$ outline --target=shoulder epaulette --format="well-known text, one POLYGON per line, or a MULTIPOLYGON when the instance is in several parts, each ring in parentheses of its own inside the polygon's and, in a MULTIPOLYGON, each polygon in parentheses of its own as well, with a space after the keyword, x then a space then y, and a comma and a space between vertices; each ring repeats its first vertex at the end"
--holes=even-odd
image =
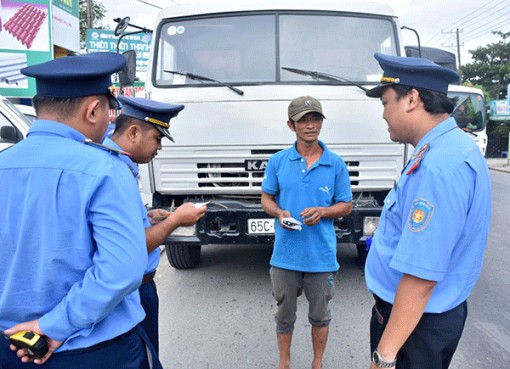
POLYGON ((108 151, 117 155, 125 155, 129 157, 132 155, 127 152, 108 146, 95 142, 88 138, 87 138, 82 142, 87 145, 95 147, 103 150, 108 151))

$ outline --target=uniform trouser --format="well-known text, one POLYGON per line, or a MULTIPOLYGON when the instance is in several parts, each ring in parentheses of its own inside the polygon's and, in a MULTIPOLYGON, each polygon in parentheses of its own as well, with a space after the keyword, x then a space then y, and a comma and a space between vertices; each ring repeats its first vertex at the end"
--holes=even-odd
POLYGON ((142 327, 146 332, 153 346, 159 355, 159 333, 158 324, 159 302, 156 285, 153 279, 151 281, 141 285, 139 289, 141 304, 145 311, 146 315, 145 319, 140 323, 142 327))
MULTIPOLYGON (((467 315, 467 302, 465 301, 455 308, 449 311, 437 314, 425 313, 414 330, 397 355, 397 360, 396 369, 447 369, 449 366, 463 331, 467 315)), ((372 314, 370 327, 371 353, 376 349, 388 321, 391 311, 392 305, 384 302, 376 297, 376 303, 372 310, 372 314)))
POLYGON ((46 363, 39 365, 33 363, 22 363, 20 358, 17 357, 15 351, 10 350, 8 341, 0 337, 0 369, 103 369, 107 368, 111 369, 115 368, 130 369, 163 369, 153 348, 148 340, 147 336, 141 327, 138 324, 134 329, 111 340, 93 346, 89 348, 79 349, 53 353, 46 363))

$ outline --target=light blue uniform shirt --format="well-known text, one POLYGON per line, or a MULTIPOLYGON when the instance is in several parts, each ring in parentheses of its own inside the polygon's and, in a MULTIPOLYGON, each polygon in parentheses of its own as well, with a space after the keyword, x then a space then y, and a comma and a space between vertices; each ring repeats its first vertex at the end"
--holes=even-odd
POLYGON ((18 323, 38 319, 42 331, 51 338, 65 341, 58 351, 87 347, 113 338, 128 331, 144 319, 145 314, 140 302, 138 290, 147 262, 145 235, 136 198, 140 195, 129 170, 119 159, 117 154, 83 143, 84 135, 62 123, 40 120, 33 123, 26 139, 0 154, 0 225, 0 328, 4 330, 18 323))
POLYGON ((397 287, 404 273, 426 280, 438 281, 424 312, 441 313, 452 309, 467 299, 481 272, 483 255, 489 231, 491 212, 491 188, 489 172, 484 158, 470 136, 458 128, 454 119, 449 118, 428 132, 417 145, 413 157, 417 156, 424 145, 430 144, 418 168, 407 174, 416 160, 412 158, 404 170, 398 183, 385 200, 379 226, 375 234, 365 266, 367 287, 370 291, 389 303, 393 303, 397 287))
MULTIPOLYGON (((262 191, 275 197, 276 202, 282 210, 288 210, 295 219, 303 221, 299 214, 307 207, 327 207, 340 202, 351 202, 352 196, 348 170, 342 158, 329 150, 324 143, 318 142, 324 150, 319 160, 307 169, 305 159, 296 151, 296 142, 290 147, 275 154, 269 159, 262 184, 262 191)), ((303 225, 301 231, 290 231, 282 228, 276 218, 275 223, 275 240, 272 258, 270 264, 277 267, 290 270, 306 272, 330 272, 338 270, 339 266, 336 256, 337 240, 332 219, 321 219, 317 225, 311 226, 303 225)))
MULTIPOLYGON (((148 266, 145 272, 147 274, 153 272, 157 267, 159 263, 160 259, 160 253, 159 248, 157 248, 150 253, 149 252, 148 260, 149 258, 148 266)), ((132 173, 135 178, 135 181, 138 187, 138 179, 139 169, 137 165, 133 162, 129 156, 125 155, 121 155, 120 159, 125 162, 130 169, 132 173)), ((138 196, 140 199, 140 209, 141 215, 143 219, 144 227, 147 228, 151 226, 150 222, 149 222, 146 209, 139 194, 138 196)), ((104 145, 117 149, 122 151, 123 150, 119 145, 109 138, 105 138, 103 142, 104 145)))

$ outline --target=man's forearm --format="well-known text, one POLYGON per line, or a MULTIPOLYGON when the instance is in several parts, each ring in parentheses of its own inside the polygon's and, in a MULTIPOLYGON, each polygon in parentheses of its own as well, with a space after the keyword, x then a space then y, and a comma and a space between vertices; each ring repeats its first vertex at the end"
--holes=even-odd
POLYGON ((150 253, 164 243, 164 242, 169 235, 179 227, 179 226, 176 222, 172 220, 172 215, 170 215, 169 218, 154 225, 145 229, 147 252, 150 253))

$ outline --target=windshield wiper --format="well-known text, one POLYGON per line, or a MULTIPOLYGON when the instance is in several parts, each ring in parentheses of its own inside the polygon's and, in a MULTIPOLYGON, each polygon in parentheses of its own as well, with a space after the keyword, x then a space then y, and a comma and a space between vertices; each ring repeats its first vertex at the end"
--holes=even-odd
POLYGON ((244 95, 244 92, 241 90, 228 84, 222 82, 211 78, 191 73, 168 70, 164 70, 164 72, 181 75, 191 79, 193 80, 214 82, 219 85, 226 87, 240 95, 244 95))
POLYGON ((320 79, 324 80, 337 81, 346 82, 354 85, 366 92, 369 90, 357 82, 354 82, 345 78, 333 75, 315 71, 309 71, 295 68, 285 67, 281 68, 290 72, 311 77, 313 79, 320 79))

